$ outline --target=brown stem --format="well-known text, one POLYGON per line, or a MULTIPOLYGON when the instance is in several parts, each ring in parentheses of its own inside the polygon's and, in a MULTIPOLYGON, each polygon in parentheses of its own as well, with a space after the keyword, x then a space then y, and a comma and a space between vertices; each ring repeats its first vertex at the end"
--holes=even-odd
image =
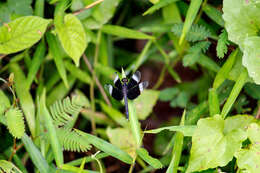
MULTIPOLYGON (((104 98, 105 102, 110 106, 112 106, 103 88, 98 78, 95 76, 95 81, 101 93, 104 98)), ((93 73, 93 69, 85 54, 83 54, 83 59, 84 61, 91 73, 93 73)))

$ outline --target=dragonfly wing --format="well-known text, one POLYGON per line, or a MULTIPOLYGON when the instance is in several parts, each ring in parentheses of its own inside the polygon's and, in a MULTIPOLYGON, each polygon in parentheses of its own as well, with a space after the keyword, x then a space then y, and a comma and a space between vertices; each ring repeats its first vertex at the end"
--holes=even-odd
POLYGON ((128 90, 127 94, 127 98, 131 100, 132 100, 138 97, 144 89, 148 87, 148 83, 149 82, 145 81, 143 82, 142 82, 136 86, 128 90))
POLYGON ((140 81, 141 77, 141 73, 138 71, 136 71, 132 76, 129 81, 127 87, 128 85, 128 89, 130 89, 136 86, 140 81))
POLYGON ((119 88, 113 87, 113 86, 109 84, 108 87, 109 92, 111 96, 117 100, 119 100, 119 101, 123 99, 123 95, 122 90, 118 89, 119 88))

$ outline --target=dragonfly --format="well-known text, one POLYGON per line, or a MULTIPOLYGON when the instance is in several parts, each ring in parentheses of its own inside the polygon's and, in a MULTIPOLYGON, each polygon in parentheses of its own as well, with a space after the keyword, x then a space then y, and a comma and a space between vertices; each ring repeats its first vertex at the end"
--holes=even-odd
POLYGON ((116 76, 114 80, 114 86, 110 84, 107 85, 108 87, 109 94, 115 99, 119 101, 123 100, 124 98, 126 117, 128 121, 129 118, 128 103, 128 99, 131 100, 133 100, 137 98, 145 88, 147 88, 149 84, 148 81, 140 82, 141 77, 141 73, 138 71, 135 72, 130 79, 127 78, 123 70, 122 71, 122 77, 121 81, 118 75, 118 73, 116 76))

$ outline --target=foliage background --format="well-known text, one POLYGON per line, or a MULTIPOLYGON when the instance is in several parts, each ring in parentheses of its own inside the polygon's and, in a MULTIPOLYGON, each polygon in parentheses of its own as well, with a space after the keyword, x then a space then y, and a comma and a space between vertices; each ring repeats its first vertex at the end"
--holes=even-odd
POLYGON ((260 97, 259 44, 260 8, 258 0, 226 0, 222 1, 194 0, 132 0, 34 0, 2 0, 0 4, 0 73, 1 77, 0 104, 0 172, 166 172, 256 172, 260 172, 259 141, 260 141, 258 119, 260 114, 258 101, 260 97), (114 100, 106 91, 105 84, 112 83, 116 72, 121 72, 122 67, 129 75, 139 69, 142 73, 142 80, 149 80, 150 86, 134 101, 129 102, 130 119, 126 121, 123 103, 114 100))

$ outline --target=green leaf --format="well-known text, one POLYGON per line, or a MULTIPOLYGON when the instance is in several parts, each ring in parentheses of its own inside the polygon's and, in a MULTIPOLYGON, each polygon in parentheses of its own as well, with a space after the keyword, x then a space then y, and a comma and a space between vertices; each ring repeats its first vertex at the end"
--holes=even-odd
POLYGON ((184 40, 184 39, 186 36, 186 35, 190 29, 191 26, 195 19, 195 17, 196 17, 202 2, 202 0, 191 0, 191 2, 188 9, 184 24, 181 36, 179 42, 180 46, 184 40))
POLYGON ((141 130, 141 125, 138 120, 137 113, 136 115, 136 110, 133 102, 129 100, 128 102, 129 114, 130 127, 136 144, 139 148, 142 144, 142 137, 141 133, 142 129, 141 130))
POLYGON ((25 126, 22 111, 17 108, 10 108, 5 114, 7 125, 8 128, 10 132, 13 136, 17 138, 21 138, 24 135, 25 131, 25 126))
POLYGON ((201 41, 195 44, 191 47, 188 50, 188 54, 185 55, 183 59, 183 66, 185 67, 193 65, 199 60, 200 56, 200 55, 203 51, 204 54, 208 49, 211 43, 208 41, 201 41))
POLYGON ((47 20, 40 17, 32 16, 27 16, 25 17, 21 17, 1 27, 0 28, 0 53, 4 54, 8 54, 17 52, 30 47, 38 41, 40 40, 44 33, 47 27, 51 20, 47 20))
POLYGON ((229 72, 230 72, 235 62, 237 55, 239 51, 237 48, 236 50, 231 53, 228 58, 224 64, 218 72, 214 80, 213 84, 213 88, 217 89, 225 80, 228 76, 229 72))
POLYGON ((57 133, 53 123, 53 121, 49 112, 45 105, 46 101, 45 90, 44 90, 39 101, 39 111, 41 116, 43 116, 46 128, 48 133, 49 139, 53 153, 57 166, 60 167, 63 163, 63 154, 61 145, 58 139, 57 133))
POLYGON ((9 0, 6 2, 8 2, 7 4, 9 9, 12 13, 11 15, 15 14, 18 15, 25 16, 32 15, 33 13, 32 7, 31 6, 32 0, 18 0, 20 1, 14 0, 9 0))
POLYGON ((194 125, 186 125, 184 126, 174 126, 164 127, 156 129, 148 130, 144 132, 146 133, 150 133, 154 134, 155 133, 159 133, 164 130, 175 131, 182 132, 184 136, 191 136, 193 135, 195 130, 196 130, 196 126, 194 125))
POLYGON ((147 118, 150 113, 152 112, 153 108, 156 103, 159 96, 159 92, 155 90, 144 90, 138 98, 134 101, 134 105, 136 109, 136 113, 139 119, 143 120, 147 118))
POLYGON ((228 133, 232 131, 232 130, 239 129, 239 128, 243 130, 246 130, 251 123, 256 122, 256 120, 253 116, 247 115, 236 115, 234 116, 228 117, 225 121, 224 129, 224 133, 228 133))
POLYGON ((256 37, 249 37, 245 39, 244 44, 244 52, 242 61, 243 65, 247 68, 249 76, 253 78, 253 79, 256 84, 260 84, 260 71, 259 67, 260 63, 260 47, 259 49, 260 41, 260 37, 254 36, 256 37))
POLYGON ((156 11, 159 10, 159 9, 169 5, 169 4, 179 1, 177 0, 160 0, 159 2, 155 4, 142 14, 144 15, 151 14, 156 11))
POLYGON ((218 41, 216 51, 217 49, 217 55, 219 58, 223 58, 226 53, 227 53, 228 47, 227 47, 229 44, 228 39, 228 35, 226 31, 227 30, 222 30, 222 32, 219 36, 219 40, 218 41))
POLYGON ((87 45, 87 41, 85 32, 83 26, 80 21, 77 17, 71 14, 67 14, 64 18, 64 22, 63 26, 57 28, 57 32, 62 45, 65 51, 73 60, 77 67, 78 65, 79 67, 79 62, 80 58, 85 50, 87 45))
MULTIPOLYGON (((251 96, 251 97, 255 99, 260 100, 260 85, 257 85, 253 83, 247 83, 244 88, 246 93, 251 96)), ((1 96, 1 92, 0 94, 1 96)))
POLYGON ((224 119, 225 118, 233 105, 235 101, 242 89, 244 85, 245 84, 248 77, 247 71, 244 68, 240 73, 240 74, 227 100, 223 107, 222 112, 221 110, 221 115, 224 119))
POLYGON ((57 39, 58 38, 51 33, 49 32, 46 33, 46 38, 48 43, 49 49, 49 51, 52 55, 58 71, 66 87, 68 88, 69 86, 68 84, 66 71, 63 60, 62 53, 59 46, 60 43, 59 42, 57 39))
POLYGON ((200 171, 205 170, 211 168, 215 168, 219 166, 225 166, 230 161, 231 161, 235 153, 242 147, 242 143, 247 137, 246 132, 239 128, 225 133, 224 131, 225 125, 225 121, 219 115, 213 116, 215 117, 201 119, 198 121, 197 128, 192 138, 192 145, 188 169, 187 167, 187 172, 200 171))
POLYGON ((224 20, 223 20, 221 11, 220 11, 214 7, 208 4, 206 4, 203 8, 203 10, 209 18, 210 18, 219 25, 222 26, 224 26, 224 20))
POLYGON ((71 75, 72 75, 77 78, 81 81, 87 84, 89 84, 93 81, 92 80, 90 76, 87 72, 84 71, 79 68, 78 69, 75 65, 68 61, 65 61, 64 63, 67 70, 70 71, 71 75))
POLYGON ((247 148, 242 149, 235 154, 235 156, 237 159, 237 164, 239 168, 251 173, 260 172, 260 164, 259 166, 260 160, 260 154, 259 156, 260 148, 260 142, 259 144, 260 138, 259 132, 260 128, 259 125, 255 123, 253 123, 249 125, 247 131, 248 137, 251 143, 251 145, 247 148))
POLYGON ((153 168, 158 169, 162 168, 163 165, 162 164, 159 160, 150 156, 147 150, 143 148, 140 148, 136 150, 137 153, 139 157, 140 157, 146 162, 153 167, 153 168))
POLYGON ((168 88, 164 89, 160 92, 159 99, 159 100, 164 101, 169 101, 171 100, 180 92, 178 88, 174 87, 175 88, 168 88))
POLYGON ((102 27, 102 31, 105 33, 118 36, 120 37, 134 39, 155 39, 154 37, 143 33, 132 29, 126 28, 121 26, 113 25, 105 25, 102 27))
POLYGON ((99 149, 112 156, 128 164, 132 164, 133 160, 129 154, 128 156, 128 154, 117 147, 116 146, 109 143, 104 140, 92 135, 79 130, 75 129, 76 132, 85 138, 86 142, 87 142, 93 145, 99 149))
POLYGON ((11 63, 9 66, 12 73, 13 71, 14 75, 14 82, 15 90, 17 94, 18 98, 20 102, 21 107, 25 115, 25 118, 28 125, 31 133, 34 138, 36 134, 35 111, 35 106, 31 95, 29 91, 29 90, 26 89, 26 79, 24 74, 19 65, 15 63, 11 63))
POLYGON ((130 130, 127 128, 115 128, 113 129, 109 127, 106 129, 106 133, 111 143, 112 144, 118 147, 129 154, 129 155, 133 157, 133 158, 136 157, 135 149, 137 148, 137 145, 130 130))
POLYGON ((122 0, 106 0, 99 4, 95 9, 94 7, 93 11, 92 16, 91 16, 83 21, 84 24, 86 28, 94 29, 98 29, 102 27, 102 25, 108 22, 113 16, 116 10, 116 8, 120 2, 122 0))
MULTIPOLYGON (((204 40, 209 37, 211 36, 211 32, 205 27, 203 25, 193 24, 187 32, 185 38, 188 41, 194 42, 204 40)), ((180 24, 174 24, 172 28, 172 32, 177 36, 181 36, 184 25, 183 23, 178 23, 180 24)))
POLYGON ((0 160, 0 168, 1 172, 3 171, 7 173, 22 173, 13 163, 5 160, 0 160))
POLYGON ((209 97, 208 95, 209 108, 210 116, 213 116, 217 114, 220 114, 220 108, 218 96, 216 89, 212 88, 210 89, 209 90, 209 97))
POLYGON ((244 40, 248 37, 254 36, 258 36, 259 32, 260 18, 260 7, 256 5, 255 4, 255 3, 251 1, 239 0, 224 0, 223 3, 223 18, 225 22, 225 27, 228 33, 228 38, 233 42, 239 45, 242 49, 243 51, 244 45, 244 40))
POLYGON ((117 123, 122 126, 126 126, 128 123, 124 115, 120 112, 112 107, 109 106, 103 102, 100 102, 101 107, 104 112, 108 114, 108 116, 112 119, 117 123))
POLYGON ((40 172, 41 173, 50 173, 51 169, 48 164, 47 162, 42 155, 42 154, 38 149, 33 142, 30 137, 28 137, 25 133, 23 137, 22 136, 22 141, 32 161, 36 167, 40 172))
POLYGON ((33 56, 33 58, 30 64, 29 70, 26 81, 26 89, 30 89, 32 82, 33 82, 40 67, 40 66, 44 60, 46 51, 46 47, 45 45, 44 38, 37 46, 37 47, 33 56))
POLYGON ((0 91, 0 116, 2 116, 5 110, 11 106, 10 103, 9 99, 8 98, 1 89, 0 91))

